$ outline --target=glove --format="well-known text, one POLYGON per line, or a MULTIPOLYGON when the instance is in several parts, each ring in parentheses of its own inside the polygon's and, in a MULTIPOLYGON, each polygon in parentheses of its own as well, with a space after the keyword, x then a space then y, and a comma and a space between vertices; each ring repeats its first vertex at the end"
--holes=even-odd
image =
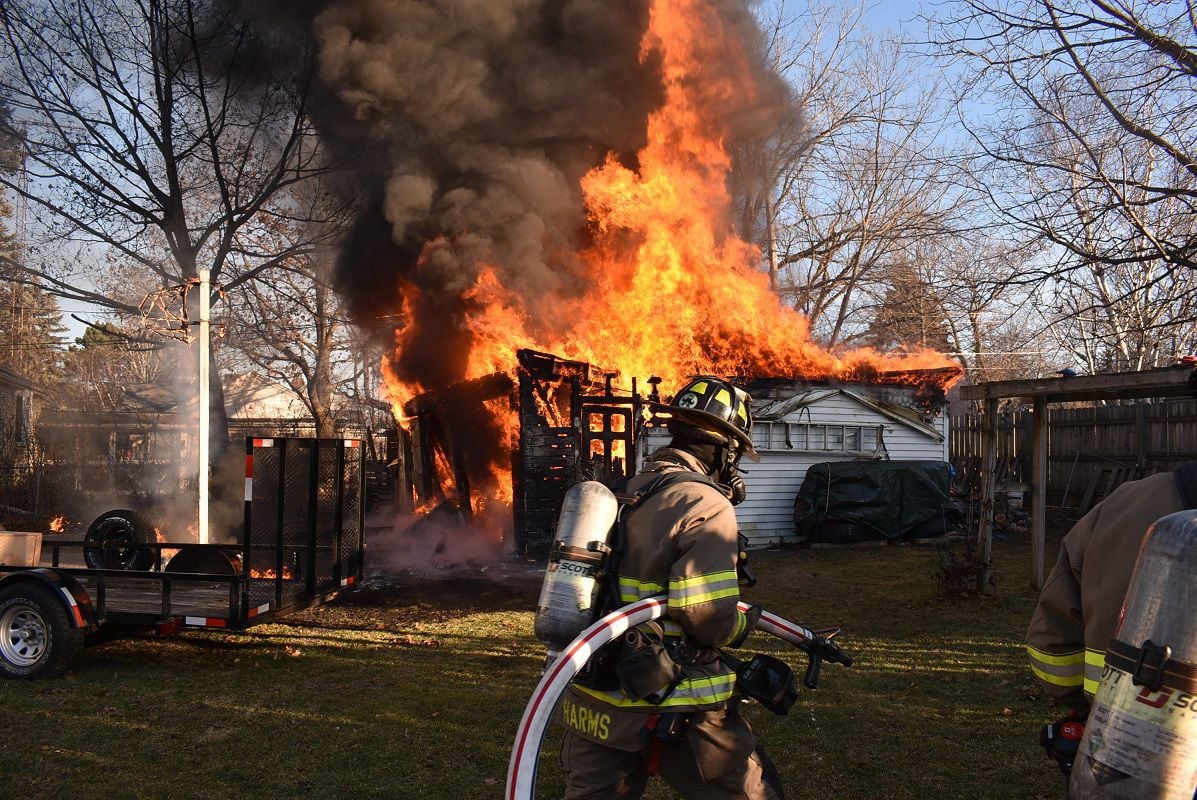
POLYGON ((1070 774, 1084 731, 1086 717, 1074 712, 1065 717, 1042 727, 1040 735, 1040 742, 1049 756, 1056 760, 1063 775, 1067 778, 1070 774))
POLYGON ((747 491, 745 483, 742 478, 738 473, 733 472, 726 484, 730 492, 729 500, 733 506, 740 505, 746 498, 747 491))

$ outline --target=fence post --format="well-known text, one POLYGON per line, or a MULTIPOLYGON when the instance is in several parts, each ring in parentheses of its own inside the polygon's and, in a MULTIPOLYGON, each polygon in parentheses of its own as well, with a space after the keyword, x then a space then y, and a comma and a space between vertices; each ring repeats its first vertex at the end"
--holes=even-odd
POLYGON ((980 590, 986 594, 993 593, 992 548, 992 539, 997 449, 997 415, 998 399, 988 397, 985 401, 985 410, 982 429, 983 459, 979 536, 981 553, 982 571, 980 590))
POLYGON ((1134 404, 1135 414, 1135 435, 1136 467, 1140 470, 1140 474, 1146 474, 1146 469, 1148 465, 1150 446, 1149 448, 1148 404, 1141 402, 1134 404))
POLYGON ((1048 454, 1048 408, 1046 398, 1042 396, 1035 396, 1034 409, 1031 482, 1032 490, 1032 512, 1031 527, 1032 549, 1032 564, 1031 587, 1037 592, 1042 590, 1044 581, 1045 549, 1045 521, 1048 454))

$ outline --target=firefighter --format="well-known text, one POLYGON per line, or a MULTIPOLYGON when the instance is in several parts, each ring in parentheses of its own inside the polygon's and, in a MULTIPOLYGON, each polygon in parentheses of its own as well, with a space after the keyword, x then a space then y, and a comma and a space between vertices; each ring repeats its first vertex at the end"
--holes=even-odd
POLYGON ((591 680, 573 682, 563 697, 559 712, 565 733, 560 754, 568 798, 639 798, 650 776, 657 773, 685 798, 781 798, 777 776, 746 721, 739 715, 735 673, 720 657, 719 649, 742 645, 761 611, 740 612, 737 567, 740 550, 734 504, 744 499, 745 489, 736 467, 742 455, 759 461, 751 442, 750 396, 725 381, 704 376, 686 384, 668 407, 670 444, 654 453, 645 468, 628 483, 628 494, 651 491, 627 512, 618 580, 621 605, 660 594, 668 594, 668 618, 625 634, 617 667, 599 667, 591 680), (672 480, 660 490, 647 490, 665 474, 690 473, 694 480, 672 480))
POLYGON ((1102 678, 1107 647, 1116 628, 1141 542, 1150 526, 1160 517, 1189 508, 1197 508, 1197 462, 1188 463, 1173 471, 1122 484, 1086 514, 1064 537, 1057 562, 1048 578, 1030 622, 1026 645, 1033 673, 1051 696, 1071 710, 1064 719, 1045 727, 1040 741, 1068 775, 1090 703, 1102 678))

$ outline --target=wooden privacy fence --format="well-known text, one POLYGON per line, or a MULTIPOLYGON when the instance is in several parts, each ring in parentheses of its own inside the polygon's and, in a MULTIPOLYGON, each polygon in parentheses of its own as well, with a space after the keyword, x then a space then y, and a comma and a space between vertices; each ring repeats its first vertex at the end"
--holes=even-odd
MULTIPOLYGON (((1141 403, 1073 408, 1049 406, 1047 410, 1048 430, 1047 488, 1049 504, 1085 509, 1121 481, 1173 468, 1186 461, 1197 459, 1197 400, 1179 399, 1141 403)), ((999 412, 997 431, 997 467, 995 478, 999 483, 1029 483, 1031 476, 1032 426, 1033 413, 1023 406, 999 412)), ((983 448, 982 415, 970 413, 950 417, 950 455, 957 472, 967 476, 978 473, 983 448)))

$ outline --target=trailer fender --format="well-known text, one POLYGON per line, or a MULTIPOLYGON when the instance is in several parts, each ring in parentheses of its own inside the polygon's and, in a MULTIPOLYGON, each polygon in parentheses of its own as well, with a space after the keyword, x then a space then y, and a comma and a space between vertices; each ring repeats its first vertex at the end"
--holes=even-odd
POLYGON ((47 585, 62 602, 66 610, 68 619, 74 628, 87 629, 98 626, 95 610, 85 589, 73 576, 55 569, 43 567, 11 573, 0 579, 0 589, 15 584, 28 581, 39 582, 47 585))

